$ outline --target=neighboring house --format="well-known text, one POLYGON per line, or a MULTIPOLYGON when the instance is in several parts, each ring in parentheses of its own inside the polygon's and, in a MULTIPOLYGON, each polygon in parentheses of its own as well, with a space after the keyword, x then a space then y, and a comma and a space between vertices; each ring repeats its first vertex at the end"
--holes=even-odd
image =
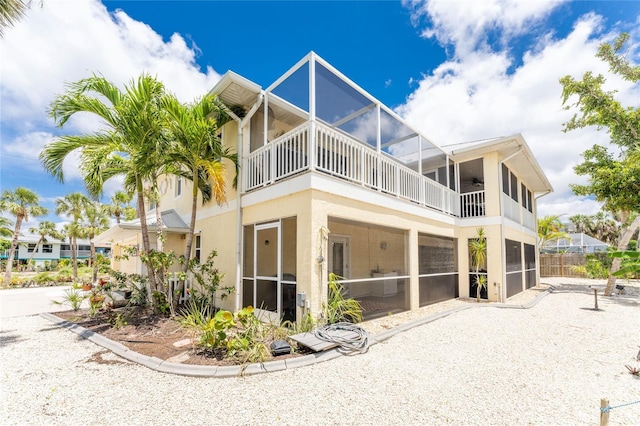
POLYGON ((608 244, 583 233, 568 233, 566 238, 545 242, 542 248, 542 253, 581 253, 588 254, 600 252, 606 252, 609 246, 608 244))
MULTIPOLYGON (((50 238, 40 244, 33 253, 40 236, 27 234, 19 238, 18 245, 14 259, 18 261, 19 264, 26 265, 33 256, 34 267, 45 267, 45 262, 58 261, 61 259, 70 259, 72 256, 72 251, 70 243, 50 238)), ((90 241, 78 238, 77 258, 81 260, 90 258, 90 241)), ((109 256, 111 250, 106 246, 96 246, 96 252, 104 255, 109 256)), ((0 259, 6 259, 9 255, 9 250, 0 253, 0 259)))
MULTIPOLYGON (((446 150, 435 144, 321 58, 312 52, 265 89, 229 70, 212 90, 228 108, 233 119, 222 128, 222 141, 237 151, 242 164, 237 191, 228 185, 228 202, 220 207, 211 202, 198 209, 194 250, 204 258, 213 250, 218 250, 217 265, 225 275, 224 285, 235 285, 236 294, 221 305, 231 310, 250 305, 267 310, 285 319, 299 320, 306 312, 318 317, 326 300, 328 273, 333 272, 342 277, 347 295, 361 301, 366 319, 417 308, 456 297, 474 297, 468 243, 482 226, 488 238, 488 259, 482 270, 487 275, 488 289, 482 296, 491 301, 502 301, 539 283, 535 201, 553 190, 521 134, 466 144, 448 145, 446 150)), ((167 225, 166 249, 184 249, 184 235, 190 211, 190 183, 171 176, 160 178, 161 207, 184 219, 178 226, 167 225)), ((138 223, 123 223, 98 237, 98 241, 110 241, 115 255, 126 245, 141 247, 138 223)), ((115 265, 127 272, 143 272, 140 263, 115 265)), ((234 171, 229 168, 229 183, 234 171)))

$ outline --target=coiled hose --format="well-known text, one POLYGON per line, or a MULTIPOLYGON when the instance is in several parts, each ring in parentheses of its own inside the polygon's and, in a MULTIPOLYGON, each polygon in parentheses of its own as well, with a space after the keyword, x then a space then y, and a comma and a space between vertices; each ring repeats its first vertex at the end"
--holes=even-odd
POLYGON ((367 331, 360 327, 351 323, 345 322, 339 322, 341 323, 329 324, 319 327, 314 330, 315 337, 324 341, 338 344, 342 349, 353 352, 357 351, 358 352, 363 353, 367 352, 369 345, 369 336, 367 331), (339 333, 343 331, 351 332, 349 333, 339 333), (351 333, 355 333, 354 337, 351 333))

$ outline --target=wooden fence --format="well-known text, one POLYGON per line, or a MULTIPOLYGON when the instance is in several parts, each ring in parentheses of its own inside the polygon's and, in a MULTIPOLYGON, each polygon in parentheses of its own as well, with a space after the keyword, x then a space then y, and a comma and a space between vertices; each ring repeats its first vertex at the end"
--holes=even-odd
POLYGON ((584 274, 579 273, 574 270, 573 266, 580 266, 586 264, 586 255, 579 253, 566 253, 562 254, 540 254, 540 277, 547 277, 555 276, 562 277, 568 277, 585 278, 584 274))

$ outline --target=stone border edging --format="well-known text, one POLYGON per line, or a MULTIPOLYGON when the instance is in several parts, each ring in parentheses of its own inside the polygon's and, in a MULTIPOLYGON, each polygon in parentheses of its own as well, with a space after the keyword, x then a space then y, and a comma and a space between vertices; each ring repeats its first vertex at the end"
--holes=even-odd
MULTIPOLYGON (((144 355, 134 351, 121 344, 76 324, 62 319, 51 313, 39 313, 41 317, 62 328, 69 330, 125 359, 139 364, 156 371, 173 374, 195 377, 215 377, 219 378, 244 376, 302 367, 333 359, 349 354, 338 347, 325 351, 294 358, 243 365, 225 366, 210 366, 175 363, 144 355)), ((459 307, 433 315, 417 319, 377 334, 371 337, 370 346, 387 340, 400 333, 416 327, 430 323, 458 312, 476 307, 493 307, 513 309, 528 309, 534 306, 543 298, 556 289, 551 286, 527 305, 513 305, 491 304, 464 306, 459 307)))

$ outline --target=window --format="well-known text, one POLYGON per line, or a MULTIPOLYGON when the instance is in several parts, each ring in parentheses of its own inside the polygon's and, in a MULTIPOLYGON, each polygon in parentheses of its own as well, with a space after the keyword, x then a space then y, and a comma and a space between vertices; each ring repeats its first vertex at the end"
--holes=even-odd
POLYGON ((43 244, 42 248, 42 252, 45 253, 52 253, 53 251, 53 245, 51 244, 43 244))
POLYGON ((517 180, 516 176, 512 173, 510 174, 511 188, 511 194, 510 194, 512 199, 517 202, 518 200, 518 189, 517 180))
POLYGON ((175 196, 177 197, 181 196, 182 190, 182 178, 181 176, 177 176, 176 179, 176 183, 175 196))
POLYGON ((28 253, 33 253, 35 251, 36 245, 35 243, 30 243, 27 245, 27 249, 28 253))
POLYGON ((508 169, 509 168, 502 163, 502 174, 503 192, 511 197, 514 201, 518 201, 518 185, 517 177, 508 169))
POLYGON ((198 261, 199 263, 201 260, 201 237, 202 236, 198 235, 196 236, 195 237, 195 245, 194 256, 198 261))
POLYGON ((510 172, 508 168, 503 164, 502 165, 502 180, 503 192, 508 195, 510 194, 509 176, 510 172))
POLYGON ((507 299, 523 291, 523 275, 522 252, 522 244, 521 242, 505 239, 506 263, 506 287, 507 299))
POLYGON ((418 242, 419 260, 419 305, 423 306, 458 297, 457 250, 457 243, 455 239, 425 234, 419 234, 418 242))
POLYGON ((527 209, 531 213, 533 208, 532 203, 532 194, 530 190, 523 184, 521 185, 522 199, 522 203, 523 207, 527 209))

